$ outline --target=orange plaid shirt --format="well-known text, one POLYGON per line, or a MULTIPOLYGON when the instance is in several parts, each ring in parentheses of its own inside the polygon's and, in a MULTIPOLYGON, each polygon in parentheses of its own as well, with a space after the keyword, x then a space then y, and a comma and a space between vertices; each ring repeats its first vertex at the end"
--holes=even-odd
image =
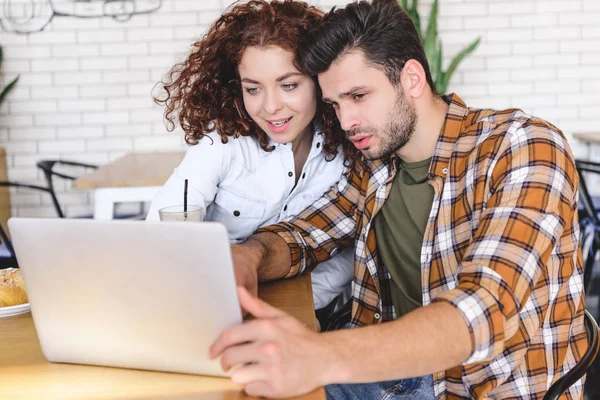
MULTIPOLYGON (((541 399, 549 386, 574 366, 588 347, 583 320, 584 303, 581 254, 578 239, 577 198, 578 178, 570 148, 563 134, 555 126, 515 109, 500 111, 467 108, 459 96, 452 95, 445 98, 450 105, 429 170, 429 181, 435 192, 421 251, 423 306, 442 301, 457 307, 468 326, 474 346, 473 353, 462 365, 434 374, 434 389, 438 399, 528 398, 541 399)), ((353 283, 352 326, 357 327, 394 320, 395 313, 390 294, 390 275, 378 255, 373 220, 387 198, 396 172, 397 161, 393 155, 389 160, 357 161, 344 178, 319 200, 292 220, 258 230, 278 233, 288 244, 293 259, 289 277, 306 271, 350 245, 355 245, 355 277, 353 283)), ((568 390, 565 399, 582 398, 583 383, 581 379, 568 390)))

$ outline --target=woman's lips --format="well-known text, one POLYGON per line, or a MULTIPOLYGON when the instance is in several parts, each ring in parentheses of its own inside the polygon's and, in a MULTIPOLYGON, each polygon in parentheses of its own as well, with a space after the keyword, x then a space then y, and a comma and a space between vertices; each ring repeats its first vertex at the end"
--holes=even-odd
POLYGON ((266 121, 268 126, 269 130, 275 133, 282 133, 286 131, 289 126, 291 121, 293 117, 291 117, 287 119, 266 121), (284 121, 286 122, 281 125, 274 125, 273 122, 274 122, 278 123, 284 121))

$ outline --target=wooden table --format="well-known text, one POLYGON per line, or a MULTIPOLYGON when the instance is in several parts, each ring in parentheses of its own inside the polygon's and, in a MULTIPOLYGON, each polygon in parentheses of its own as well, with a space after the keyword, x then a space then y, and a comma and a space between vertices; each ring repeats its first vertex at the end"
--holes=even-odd
MULTIPOLYGON (((181 374, 65 364, 49 363, 42 355, 38 338, 35 331, 31 314, 27 314, 0 319, 0 399, 20 400, 25 399, 84 399, 88 400, 111 399, 162 399, 233 400, 250 399, 241 390, 228 379, 181 374)), ((310 276, 306 276, 284 281, 262 284, 259 290, 259 296, 268 302, 290 313, 314 329, 316 325, 313 306, 310 276)), ((325 400, 324 388, 320 388, 307 395, 297 398, 304 400, 325 400)))
POLYGON ((76 179, 73 184, 74 189, 95 189, 95 200, 94 219, 113 219, 115 204, 119 202, 131 202, 150 201, 170 176, 174 168, 178 166, 184 156, 185 152, 166 152, 156 153, 128 154, 114 161, 101 166, 89 174, 76 179))

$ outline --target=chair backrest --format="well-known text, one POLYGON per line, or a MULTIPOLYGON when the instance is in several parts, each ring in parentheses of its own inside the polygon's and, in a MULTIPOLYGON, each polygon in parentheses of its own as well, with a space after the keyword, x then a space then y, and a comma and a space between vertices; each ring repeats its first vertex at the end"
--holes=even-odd
POLYGON ((581 160, 576 160, 576 168, 580 177, 579 188, 579 199, 584 208, 586 215, 590 217, 598 227, 600 224, 600 217, 594 203, 594 201, 589 191, 587 183, 584 177, 584 173, 590 174, 598 174, 600 177, 600 163, 581 160))
MULTIPOLYGON (((13 187, 24 188, 42 191, 51 195, 52 198, 52 191, 47 187, 40 186, 38 185, 28 184, 19 182, 9 181, 0 181, 0 186, 7 187, 13 187)), ((60 207, 56 207, 58 205, 56 204, 55 204, 59 217, 63 217, 61 210, 60 212, 60 207)))
POLYGON ((18 267, 16 256, 13 248, 8 236, 0 223, 0 269, 11 267, 18 267))
POLYGON ((558 400, 561 395, 571 386, 581 379, 585 375, 597 356, 600 349, 600 343, 598 338, 599 330, 597 323, 591 314, 585 309, 585 327, 588 340, 588 348, 578 363, 568 372, 551 386, 543 398, 543 400, 558 400))
POLYGON ((64 214, 60 205, 54 189, 53 181, 53 177, 58 177, 63 179, 72 180, 76 179, 78 177, 55 171, 53 167, 59 165, 80 167, 90 169, 95 169, 98 167, 95 165, 72 161, 62 160, 42 160, 36 163, 38 168, 42 170, 47 184, 48 192, 52 199, 53 204, 60 218, 64 218, 64 214))
MULTIPOLYGON (((0 224, 0 254, 0 269, 8 267, 16 267, 18 265, 15 253, 8 236, 0 224)), ((51 194, 51 192, 49 188, 41 186, 11 181, 0 181, 0 187, 15 187, 36 190, 51 194)), ((61 213, 58 214, 62 217, 61 213)))
POLYGON ((594 265, 596 261, 596 255, 600 250, 600 242, 597 238, 597 235, 600 230, 600 226, 597 226, 589 216, 585 216, 580 222, 580 246, 582 253, 584 277, 584 289, 587 294, 589 291, 593 275, 594 265))
POLYGON ((580 238, 582 251, 584 271, 584 286, 587 293, 592 279, 593 271, 596 255, 600 250, 600 216, 599 211, 588 188, 588 182, 584 179, 586 174, 598 174, 600 177, 600 163, 581 160, 576 160, 576 167, 580 178, 579 185, 579 201, 583 208, 583 212, 580 212, 580 226, 581 236, 580 238))

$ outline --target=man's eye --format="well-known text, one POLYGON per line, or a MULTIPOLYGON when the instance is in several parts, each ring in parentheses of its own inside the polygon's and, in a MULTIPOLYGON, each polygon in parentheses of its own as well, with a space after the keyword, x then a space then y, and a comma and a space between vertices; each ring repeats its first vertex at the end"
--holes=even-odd
POLYGON ((354 94, 353 97, 354 100, 360 100, 364 98, 365 94, 354 94))
POLYGON ((260 90, 257 88, 245 88, 246 92, 249 94, 255 94, 260 90))

